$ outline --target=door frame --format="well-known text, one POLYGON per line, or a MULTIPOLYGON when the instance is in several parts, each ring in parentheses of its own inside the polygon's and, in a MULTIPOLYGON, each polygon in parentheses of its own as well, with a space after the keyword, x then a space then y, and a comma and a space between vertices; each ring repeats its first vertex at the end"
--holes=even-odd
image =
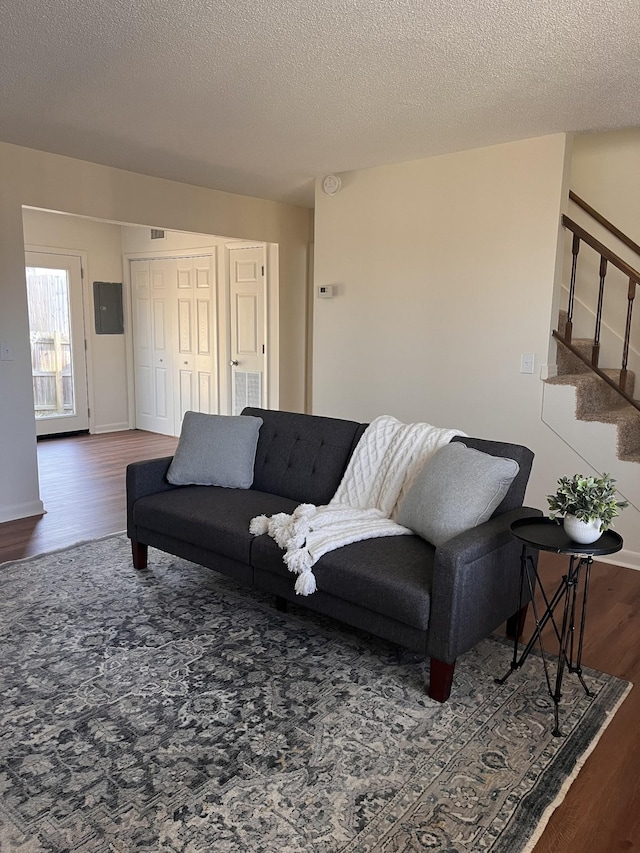
POLYGON ((90 435, 95 433, 93 369, 93 362, 91 313, 88 309, 92 304, 89 286, 88 256, 86 251, 77 249, 70 249, 57 246, 53 247, 34 244, 24 244, 25 264, 26 268, 26 256, 28 252, 75 257, 80 259, 83 312, 83 328, 85 355, 87 397, 88 413, 88 426, 90 435))
POLYGON ((169 249, 123 253, 123 262, 125 346, 127 373, 127 393, 130 430, 135 428, 135 381, 133 357, 133 318, 130 262, 136 260, 166 259, 184 257, 197 257, 213 252, 216 259, 216 294, 212 295, 215 313, 214 326, 218 339, 217 357, 219 414, 231 414, 230 321, 230 297, 229 248, 252 247, 260 246, 265 248, 265 292, 266 346, 267 352, 265 386, 265 404, 267 408, 278 409, 279 405, 279 245, 274 243, 229 239, 209 246, 183 250, 169 249))

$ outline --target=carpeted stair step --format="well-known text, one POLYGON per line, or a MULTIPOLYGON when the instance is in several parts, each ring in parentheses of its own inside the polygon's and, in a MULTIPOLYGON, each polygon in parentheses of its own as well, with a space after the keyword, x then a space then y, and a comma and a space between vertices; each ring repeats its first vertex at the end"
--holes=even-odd
MULTIPOLYGON (((624 461, 640 462, 640 412, 617 393, 612 387, 596 374, 590 372, 586 373, 563 374, 546 381, 550 384, 575 386, 576 390, 576 418, 580 421, 610 423, 617 425, 617 457, 624 461)), ((607 370, 603 371, 615 381, 619 379, 619 370, 607 370)), ((628 387, 634 388, 635 375, 629 371, 628 387)))
MULTIPOLYGON (((556 358, 558 375, 591 374, 590 368, 579 358, 561 343, 558 343, 557 348, 557 358, 556 358)), ((581 354, 590 361, 593 347, 593 341, 588 339, 573 339, 571 343, 573 347, 580 351, 581 354)))
MULTIPOLYGON (((576 387, 576 417, 580 420, 602 420, 606 422, 616 422, 605 415, 611 411, 615 412, 619 409, 626 406, 632 408, 616 390, 595 373, 589 371, 585 373, 580 372, 563 374, 547 380, 550 384, 569 385, 576 387)), ((619 382, 619 371, 610 369, 602 371, 615 382, 619 382)), ((635 383, 635 374, 629 370, 627 387, 633 390, 635 383)))
MULTIPOLYGON (((546 380, 550 384, 575 386, 576 390, 576 420, 615 424, 617 428, 617 455, 620 460, 640 463, 640 412, 582 361, 558 341, 557 348, 557 376, 546 380)), ((572 346, 590 361, 592 352, 593 340, 578 338, 572 340, 572 346)), ((567 314, 565 310, 559 311, 558 330, 562 336, 566 328, 567 314)), ((629 370, 627 378, 627 392, 633 396, 635 385, 635 373, 629 370)), ((604 369, 604 373, 615 382, 619 381, 620 370, 604 369)))

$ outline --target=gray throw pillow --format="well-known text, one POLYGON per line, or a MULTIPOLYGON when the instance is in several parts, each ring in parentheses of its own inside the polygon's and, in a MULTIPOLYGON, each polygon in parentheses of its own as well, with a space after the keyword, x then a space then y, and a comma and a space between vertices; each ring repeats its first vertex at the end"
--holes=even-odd
POLYGON ((167 473, 167 480, 174 485, 209 485, 248 489, 252 484, 254 476, 254 464, 259 430, 263 422, 260 417, 211 415, 188 411, 184 416, 181 433, 176 451, 167 473))
POLYGON ((431 457, 417 477, 398 511, 397 522, 409 528, 436 547, 457 535, 489 519, 506 494, 519 469, 518 463, 512 459, 493 456, 468 447, 462 443, 456 441, 442 447, 431 457))

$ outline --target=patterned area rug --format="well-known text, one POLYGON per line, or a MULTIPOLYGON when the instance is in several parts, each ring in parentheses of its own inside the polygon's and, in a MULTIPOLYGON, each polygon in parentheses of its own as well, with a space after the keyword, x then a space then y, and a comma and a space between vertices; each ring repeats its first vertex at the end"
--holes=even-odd
POLYGON ((551 736, 553 713, 538 659, 532 658, 500 688, 492 679, 509 668, 509 644, 489 639, 459 660, 451 701, 441 706, 426 697, 424 664, 399 664, 393 647, 294 607, 287 615, 275 612, 271 599, 191 563, 150 550, 150 570, 138 573, 131 567, 128 540, 120 535, 29 560, 3 565, 0 574, 0 850, 4 853, 80 852, 85 853, 253 853, 399 853, 403 851, 486 851, 512 853, 531 849, 537 832, 624 697, 629 684, 588 669, 584 675, 594 697, 587 697, 575 676, 566 677, 562 705, 563 738, 551 736))

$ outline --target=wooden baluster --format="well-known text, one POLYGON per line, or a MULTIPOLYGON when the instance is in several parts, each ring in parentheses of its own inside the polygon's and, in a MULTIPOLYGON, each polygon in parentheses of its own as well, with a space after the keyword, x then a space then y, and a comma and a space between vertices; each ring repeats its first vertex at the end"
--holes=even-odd
POLYGON ((628 376, 627 372, 628 356, 630 339, 633 303, 635 297, 636 289, 639 283, 630 277, 628 292, 628 305, 623 348, 622 365, 620 373, 619 382, 620 389, 625 393, 627 389, 627 380, 628 376))
POLYGON ((572 322, 574 303, 575 289, 578 255, 580 248, 580 238, 574 233, 572 243, 572 264, 570 282, 569 295, 567 311, 567 319, 564 338, 567 342, 571 344, 572 336, 572 322))
POLYGON ((594 336, 594 343, 592 349, 591 363, 596 367, 598 366, 600 346, 600 341, 603 301, 605 280, 607 269, 607 259, 601 255, 600 267, 599 271, 600 279, 598 299, 594 336))

